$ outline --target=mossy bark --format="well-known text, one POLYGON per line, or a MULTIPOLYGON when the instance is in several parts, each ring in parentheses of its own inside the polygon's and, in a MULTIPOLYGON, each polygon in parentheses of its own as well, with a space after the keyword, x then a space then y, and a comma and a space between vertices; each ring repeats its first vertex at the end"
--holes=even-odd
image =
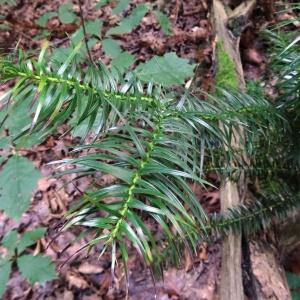
MULTIPOLYGON (((239 49, 239 39, 231 39, 231 35, 227 28, 228 17, 226 8, 220 0, 213 0, 213 7, 214 25, 216 36, 216 42, 215 55, 217 72, 216 73, 216 86, 226 89, 233 90, 245 90, 245 85, 239 49)), ((222 246, 221 280, 220 287, 220 300, 229 300, 244 299, 244 294, 242 278, 242 270, 241 265, 242 261, 241 234, 231 232, 223 239, 222 246)), ((228 209, 241 203, 241 199, 239 193, 238 183, 235 183, 228 178, 222 181, 220 191, 221 213, 226 214, 228 209)), ((236 147, 239 143, 238 137, 231 146, 236 147)))
POLYGON ((234 62, 227 52, 225 51, 224 46, 224 42, 222 41, 217 41, 216 44, 216 55, 217 67, 217 71, 215 79, 215 86, 233 90, 237 90, 239 86, 239 82, 234 62))
MULTIPOLYGON (((213 19, 216 36, 215 58, 217 67, 216 80, 216 85, 225 89, 237 90, 244 92, 246 88, 239 49, 240 37, 244 27, 247 23, 248 18, 256 4, 255 0, 244 1, 233 10, 227 6, 220 0, 213 0, 213 19)), ((286 283, 284 273, 277 258, 275 249, 266 243, 264 237, 249 241, 245 241, 248 249, 248 268, 246 272, 251 279, 251 299, 280 299, 287 300, 291 299, 289 290, 286 283)), ((242 256, 243 258, 241 234, 231 232, 222 242, 222 258, 220 292, 220 300, 240 300, 245 299, 242 271, 242 256)), ((221 206, 221 212, 225 215, 228 209, 241 203, 243 198, 241 195, 249 196, 242 176, 239 182, 234 182, 227 178, 222 181, 220 194, 221 206)), ((232 148, 239 146, 238 135, 232 142, 232 148)))

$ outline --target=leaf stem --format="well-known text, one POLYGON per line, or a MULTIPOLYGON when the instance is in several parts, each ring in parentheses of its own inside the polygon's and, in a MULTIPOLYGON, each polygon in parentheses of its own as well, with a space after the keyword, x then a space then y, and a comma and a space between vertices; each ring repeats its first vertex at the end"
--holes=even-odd
POLYGON ((79 9, 81 22, 82 27, 83 31, 84 37, 85 46, 87 51, 90 62, 96 67, 95 62, 94 62, 88 46, 88 41, 86 29, 85 22, 83 14, 82 4, 81 1, 83 0, 78 0, 79 9))
MULTIPOLYGON (((163 103, 157 99, 153 97, 146 96, 142 94, 132 95, 124 94, 119 92, 101 91, 98 89, 92 87, 88 84, 80 83, 74 79, 66 79, 61 77, 55 76, 51 76, 43 74, 37 74, 30 71, 25 72, 24 70, 2 68, 2 73, 13 78, 17 77, 21 77, 30 80, 30 79, 39 82, 43 81, 46 82, 50 82, 58 84, 66 85, 73 88, 80 89, 85 92, 87 92, 109 99, 114 99, 120 101, 124 101, 138 102, 142 101, 147 103, 155 108, 161 109, 165 108, 163 103)), ((192 113, 206 121, 213 121, 228 120, 228 118, 233 118, 244 114, 253 115, 253 116, 257 113, 265 112, 268 113, 268 108, 257 105, 251 106, 244 106, 240 108, 230 110, 226 109, 221 112, 203 112, 199 111, 187 112, 183 112, 173 108, 168 108, 168 112, 166 117, 171 118, 180 118, 183 114, 188 113, 192 113)))

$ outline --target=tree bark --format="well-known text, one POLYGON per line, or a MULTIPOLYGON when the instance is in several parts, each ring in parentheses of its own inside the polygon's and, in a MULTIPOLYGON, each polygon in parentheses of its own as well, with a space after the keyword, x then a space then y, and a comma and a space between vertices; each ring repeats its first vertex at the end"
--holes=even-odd
MULTIPOLYGON (((248 242, 249 268, 248 273, 250 274, 252 287, 252 299, 278 299, 286 300, 291 299, 283 271, 275 255, 273 248, 261 240, 248 242)), ((252 0, 244 1, 233 10, 232 10, 220 0, 213 0, 213 21, 217 42, 222 42, 224 50, 234 64, 236 74, 239 81, 238 86, 239 91, 245 91, 245 83, 239 48, 241 34, 248 21, 250 15, 256 4, 256 0, 252 0)), ((242 271, 242 257, 241 234, 231 232, 222 240, 222 260, 221 271, 220 294, 220 300, 241 300, 245 299, 242 271)), ((220 194, 221 208, 221 213, 226 215, 227 209, 242 203, 242 195, 247 193, 245 184, 242 180, 238 183, 234 182, 227 178, 221 184, 220 194)), ((237 137, 233 142, 233 149, 240 143, 237 137)))
POLYGON ((291 298, 290 292, 285 275, 285 272, 278 259, 278 254, 276 248, 273 247, 271 243, 262 238, 249 241, 250 256, 253 285, 255 293, 255 299, 262 300, 290 300, 291 298))
MULTIPOLYGON (((242 261, 241 240, 241 234, 236 234, 231 232, 223 239, 222 244, 221 276, 220 291, 220 300, 225 300, 244 299, 244 295, 242 277, 242 272, 241 265, 242 261)), ((221 187, 220 193, 221 209, 222 213, 226 214, 227 208, 238 205, 240 201, 240 198, 238 192, 237 184, 230 181, 231 180, 226 180, 221 187)))
MULTIPOLYGON (((238 79, 238 88, 241 92, 245 90, 245 84, 242 64, 239 49, 240 36, 238 33, 241 28, 242 24, 232 23, 235 28, 234 33, 228 28, 229 22, 228 21, 238 19, 241 15, 243 23, 247 18, 255 4, 255 1, 240 4, 233 12, 219 0, 213 0, 213 7, 214 27, 216 35, 216 42, 221 42, 224 50, 234 64, 236 75, 238 79)), ((222 246, 222 259, 221 272, 220 295, 221 300, 244 300, 244 294, 241 265, 242 261, 241 234, 231 232, 223 239, 222 246)), ((239 192, 239 184, 227 179, 222 182, 220 191, 221 213, 225 215, 229 208, 239 205, 242 201, 239 192)), ((237 137, 232 146, 235 147, 240 143, 237 137)))

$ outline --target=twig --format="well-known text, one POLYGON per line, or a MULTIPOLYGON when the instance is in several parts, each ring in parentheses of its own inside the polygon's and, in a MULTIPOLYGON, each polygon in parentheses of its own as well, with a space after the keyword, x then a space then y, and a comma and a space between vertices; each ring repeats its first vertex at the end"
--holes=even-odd
POLYGON ((88 41, 86 29, 85 25, 85 21, 84 19, 82 6, 81 1, 83 0, 78 0, 79 7, 80 13, 81 24, 83 29, 84 39, 85 45, 88 55, 89 59, 91 62, 91 63, 95 65, 95 64, 92 58, 88 45, 88 41))

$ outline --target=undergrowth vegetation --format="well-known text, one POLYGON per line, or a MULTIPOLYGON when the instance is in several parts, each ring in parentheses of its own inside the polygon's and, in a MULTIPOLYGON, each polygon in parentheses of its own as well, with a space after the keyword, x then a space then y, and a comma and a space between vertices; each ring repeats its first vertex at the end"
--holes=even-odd
MULTIPOLYGON (((275 48, 274 67, 280 73, 278 81, 279 98, 274 104, 261 97, 237 92, 233 83, 230 90, 218 89, 216 96, 205 93, 198 99, 186 88, 180 93, 171 88, 167 76, 161 80, 152 77, 156 70, 168 71, 163 64, 178 59, 170 54, 166 55, 163 63, 154 60, 132 72, 108 68, 101 63, 82 62, 82 42, 72 49, 63 63, 53 58, 46 43, 36 59, 19 50, 10 57, 2 57, 0 61, 0 77, 2 83, 14 82, 13 86, 1 98, 0 125, 7 129, 18 108, 25 104, 26 114, 21 113, 22 125, 16 130, 10 130, 10 136, 3 136, 3 146, 12 148, 14 154, 3 162, 2 175, 18 157, 18 150, 25 146, 41 142, 63 124, 68 123, 70 132, 83 126, 82 143, 72 152, 74 158, 52 163, 59 166, 70 165, 74 168, 57 173, 59 177, 72 171, 77 177, 110 174, 115 178, 111 185, 99 189, 95 182, 68 214, 65 229, 71 226, 85 226, 84 234, 95 232, 95 237, 83 247, 88 249, 97 244, 102 244, 102 253, 111 250, 112 270, 113 275, 119 251, 126 269, 129 241, 152 270, 160 271, 164 255, 163 250, 167 248, 178 263, 179 243, 183 243, 192 253, 200 240, 221 236, 232 229, 249 233, 263 228, 275 217, 285 217, 289 210, 299 204, 298 178, 290 173, 299 173, 299 36, 290 44, 278 34, 270 33, 271 41, 275 48), (204 210, 192 191, 189 183, 196 183, 205 188, 211 184, 205 176, 210 172, 237 179, 242 171, 254 182, 258 182, 259 188, 255 193, 256 203, 233 208, 226 216, 208 215, 204 210), (164 236, 158 239, 147 225, 148 220, 154 221, 162 229, 164 236), (239 144, 233 150, 231 146, 238 136, 239 144), (246 153, 247 161, 243 159, 242 153, 246 153)), ((29 207, 29 197, 26 201, 10 198, 6 180, 2 176, 0 182, 1 200, 0 207, 8 216, 18 219, 29 207), (23 201, 23 205, 18 211, 11 209, 16 201, 23 201)), ((179 64, 185 66, 185 71, 176 83, 181 84, 194 68, 182 60, 179 64)), ((137 22, 124 20, 114 31, 120 33, 137 22)), ((219 83, 227 79, 218 78, 219 83)))

